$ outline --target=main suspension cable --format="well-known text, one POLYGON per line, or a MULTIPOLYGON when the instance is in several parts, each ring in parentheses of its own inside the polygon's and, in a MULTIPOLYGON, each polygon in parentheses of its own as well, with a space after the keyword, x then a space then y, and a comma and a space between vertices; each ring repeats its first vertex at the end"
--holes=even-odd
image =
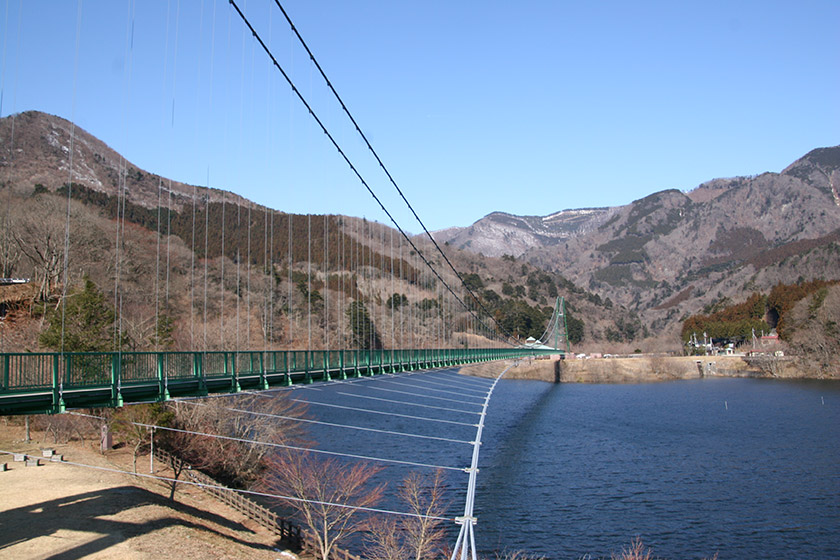
MULTIPOLYGON (((500 331, 512 337, 486 308, 470 287, 465 283, 463 278, 443 251, 408 200, 370 142, 336 90, 285 10, 279 0, 275 0, 275 3, 282 13, 312 62, 319 72, 327 85, 371 153, 414 217, 420 225, 428 238, 457 277, 470 296, 493 321, 500 331)), ((476 316, 468 307, 467 309, 470 315, 476 316)))
MULTIPOLYGON (((311 106, 296 86, 293 81, 277 60, 271 51, 242 11, 235 0, 228 0, 274 65, 281 73, 293 92, 298 98, 321 129, 357 178, 373 198, 395 227, 407 241, 426 265, 459 303, 461 307, 471 313, 468 306, 446 281, 400 225, 378 196, 363 177, 311 106)), ((513 338, 495 319, 492 315, 488 313, 500 331, 513 338)), ((472 298, 476 296, 470 291, 472 298)), ((479 323, 484 324, 479 317, 479 323)), ((456 273, 460 280, 460 275, 456 273)))

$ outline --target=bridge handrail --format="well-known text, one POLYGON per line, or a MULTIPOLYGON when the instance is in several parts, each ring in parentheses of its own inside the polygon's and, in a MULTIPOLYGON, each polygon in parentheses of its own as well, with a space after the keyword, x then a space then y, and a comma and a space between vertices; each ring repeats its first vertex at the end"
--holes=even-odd
POLYGON ((61 412, 65 395, 73 392, 86 394, 97 403, 77 406, 122 406, 124 396, 129 400, 140 400, 131 395, 143 392, 145 400, 167 400, 175 387, 183 394, 199 395, 211 392, 237 392, 246 388, 266 389, 270 386, 335 379, 459 365, 501 359, 526 357, 558 352, 521 347, 517 348, 461 348, 349 350, 266 350, 189 352, 185 351, 0 353, 0 414, 35 413, 34 404, 21 413, 12 404, 11 396, 41 393, 53 393, 53 403, 43 411, 61 412))

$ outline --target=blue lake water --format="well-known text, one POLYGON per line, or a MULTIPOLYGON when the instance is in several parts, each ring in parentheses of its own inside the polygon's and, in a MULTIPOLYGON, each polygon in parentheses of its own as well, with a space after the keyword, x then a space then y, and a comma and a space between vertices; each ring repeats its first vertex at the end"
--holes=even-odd
MULTIPOLYGON (((476 540, 482 551, 521 550, 555 559, 608 558, 639 536, 657 557, 674 560, 712 557, 717 552, 720 559, 797 558, 840 558, 840 382, 710 379, 639 385, 584 385, 502 380, 493 395, 485 424, 476 502, 476 540)), ((320 448, 449 466, 468 466, 474 428, 315 406, 312 414, 328 421, 349 422, 385 430, 413 432, 456 441, 428 440, 327 428, 312 430, 320 448)), ((360 384, 329 385, 294 392, 307 400, 346 404, 467 423, 478 407, 481 379, 458 384, 464 403, 449 402, 445 385, 425 385, 429 381, 446 384, 448 373, 396 379, 385 377, 360 384), (422 409, 420 403, 453 410, 422 409), (391 400, 411 400, 412 405, 396 404, 391 400)), ((462 513, 466 475, 452 470, 447 478, 452 493, 451 515, 462 513)), ((388 467, 381 477, 397 483, 409 467, 388 467)))

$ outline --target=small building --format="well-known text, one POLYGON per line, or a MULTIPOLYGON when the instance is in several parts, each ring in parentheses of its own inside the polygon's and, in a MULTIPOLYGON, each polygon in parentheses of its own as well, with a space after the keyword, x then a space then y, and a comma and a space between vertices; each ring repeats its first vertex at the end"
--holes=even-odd
POLYGON ((760 336, 759 342, 760 346, 764 347, 769 346, 774 346, 780 343, 778 334, 774 330, 768 334, 760 336))

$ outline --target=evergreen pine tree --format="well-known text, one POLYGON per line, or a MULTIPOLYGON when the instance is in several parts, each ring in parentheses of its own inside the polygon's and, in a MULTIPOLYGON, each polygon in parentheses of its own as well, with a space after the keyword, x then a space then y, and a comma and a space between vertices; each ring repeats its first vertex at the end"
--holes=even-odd
POLYGON ((346 313, 351 328, 353 332, 354 344, 358 348, 367 350, 374 349, 382 349, 382 342, 373 322, 370 318, 368 311, 364 303, 360 301, 352 301, 348 307, 346 313))
POLYGON ((116 313, 106 304, 104 296, 91 279, 85 276, 83 288, 67 296, 62 319, 62 311, 60 307, 50 313, 48 328, 40 335, 39 340, 42 345, 55 350, 69 352, 107 352, 125 348, 128 344, 127 336, 119 335, 115 349, 114 328, 116 313))

